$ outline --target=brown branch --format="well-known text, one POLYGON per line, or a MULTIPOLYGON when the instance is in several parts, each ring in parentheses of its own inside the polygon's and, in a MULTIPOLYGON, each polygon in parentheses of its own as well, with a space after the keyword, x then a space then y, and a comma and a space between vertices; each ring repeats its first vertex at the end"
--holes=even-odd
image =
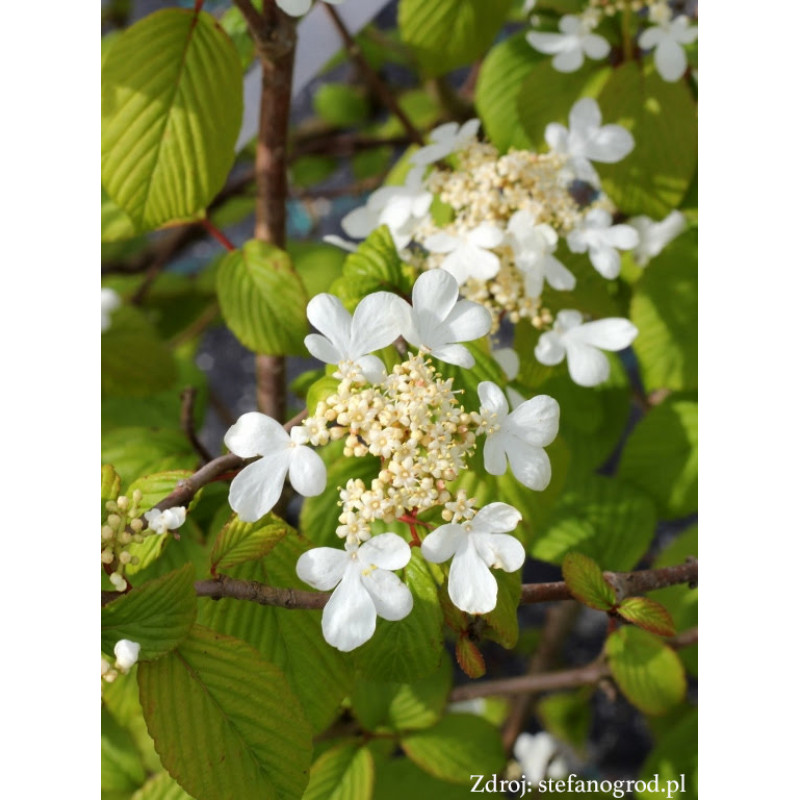
POLYGON ((337 12, 331 5, 325 3, 325 8, 344 43, 348 54, 357 65, 375 93, 381 101, 398 119, 407 133, 411 141, 421 146, 424 145, 424 139, 400 106, 386 84, 372 68, 362 52, 360 47, 347 29, 337 12))
MULTIPOLYGON (((473 683, 455 688, 449 698, 450 702, 455 702, 490 696, 500 696, 547 692, 575 688, 588 685, 595 685, 612 674, 601 655, 592 662, 580 667, 535 675, 527 675, 473 683)), ((697 627, 683 632, 672 639, 664 641, 675 649, 679 649, 697 643, 697 627)))
POLYGON ((361 151, 385 147, 394 147, 408 145, 411 141, 408 136, 404 136, 380 138, 365 136, 361 134, 348 132, 335 136, 325 136, 294 146, 290 155, 290 161, 309 155, 328 155, 340 157, 348 156, 361 151))
POLYGON ((194 423, 194 409, 197 392, 196 387, 188 386, 181 393, 181 402, 180 421, 181 427, 193 448, 201 458, 204 464, 213 460, 212 456, 199 439, 196 433, 194 423))
POLYGON ((330 597, 330 593, 307 591, 272 587, 258 582, 235 579, 220 574, 217 578, 197 581, 195 587, 197 596, 216 599, 229 598, 252 601, 262 605, 283 607, 289 609, 322 609, 330 597))

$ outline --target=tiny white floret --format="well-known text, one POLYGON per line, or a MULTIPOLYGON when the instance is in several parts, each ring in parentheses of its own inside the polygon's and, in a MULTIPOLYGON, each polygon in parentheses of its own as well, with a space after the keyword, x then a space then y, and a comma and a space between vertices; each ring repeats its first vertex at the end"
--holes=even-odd
POLYGON ((127 671, 137 662, 141 647, 139 643, 125 639, 118 641, 114 647, 114 653, 117 665, 121 669, 127 671))
POLYGON ((149 528, 159 534, 164 534, 169 530, 174 530, 183 525, 186 519, 186 508, 181 506, 166 509, 162 511, 155 508, 145 512, 144 516, 148 523, 149 528))
POLYGON ((430 134, 433 143, 421 148, 413 154, 410 160, 415 166, 422 166, 431 164, 455 152, 462 150, 476 137, 480 124, 480 120, 472 119, 459 126, 458 122, 449 122, 435 128, 430 134))
POLYGON ((557 780, 567 776, 569 766, 565 758, 561 754, 561 748, 556 740, 548 733, 543 731, 534 735, 527 733, 520 733, 514 745, 514 756, 521 766, 525 779, 535 785, 548 778, 557 780))
MULTIPOLYGON (((643 32, 639 39, 640 47, 645 50, 655 48, 655 63, 656 69, 662 78, 668 82, 675 82, 679 80, 686 70, 687 62, 684 46, 694 42, 697 38, 699 30, 695 27, 690 27, 690 21, 687 16, 682 15, 670 21, 664 20, 643 32)), ((656 17, 654 21, 660 19, 656 17)))
POLYGON ((105 332, 111 325, 111 313, 120 307, 122 301, 117 292, 109 288, 101 288, 101 332, 105 332))
POLYGON ((560 72, 568 73, 576 71, 583 65, 585 56, 594 59, 603 59, 610 53, 610 45, 603 37, 592 32, 596 26, 594 19, 590 16, 580 17, 572 15, 564 15, 559 22, 560 33, 555 33, 534 31, 527 34, 526 40, 537 51, 556 56, 552 63, 553 68, 560 72))
POLYGON ((618 277, 621 267, 621 259, 618 250, 631 250, 639 243, 639 235, 634 227, 624 224, 612 225, 612 217, 608 211, 595 208, 588 212, 578 225, 567 236, 567 244, 571 251, 577 253, 584 253, 588 251, 590 262, 604 278, 611 279, 618 277))
POLYGON ((644 267, 654 258, 659 255, 666 246, 686 229, 686 220, 680 211, 674 210, 659 223, 646 216, 637 216, 628 220, 628 224, 636 230, 639 236, 639 242, 634 251, 634 259, 639 266, 644 267))

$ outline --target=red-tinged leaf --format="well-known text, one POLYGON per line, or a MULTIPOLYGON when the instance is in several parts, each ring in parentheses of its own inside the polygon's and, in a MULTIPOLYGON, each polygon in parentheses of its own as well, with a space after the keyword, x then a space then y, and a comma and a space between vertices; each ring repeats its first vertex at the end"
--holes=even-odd
POLYGON ((485 662, 481 653, 476 644, 466 637, 462 637, 458 639, 456 646, 456 657, 459 665, 466 675, 471 678, 475 679, 483 676, 486 671, 485 662))
POLYGON ((562 565, 562 573, 570 593, 578 600, 588 606, 603 611, 609 611, 616 603, 616 597, 613 590, 604 579, 601 569, 592 559, 579 553, 572 552, 565 556, 562 565))
POLYGON ((658 635, 670 637, 675 635, 676 631, 674 622, 668 610, 658 602, 644 597, 634 597, 624 599, 617 609, 620 616, 637 626, 658 635))

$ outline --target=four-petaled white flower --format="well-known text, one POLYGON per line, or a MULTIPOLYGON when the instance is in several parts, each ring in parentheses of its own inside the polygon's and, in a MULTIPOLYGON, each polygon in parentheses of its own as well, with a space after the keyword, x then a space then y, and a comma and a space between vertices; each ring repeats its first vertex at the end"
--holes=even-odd
POLYGON ((483 223, 476 228, 462 235, 453 235, 442 232, 428 237, 424 242, 424 246, 431 252, 448 254, 440 267, 454 276, 460 286, 470 278, 488 280, 496 276, 500 268, 499 256, 489 251, 502 243, 504 236, 503 232, 491 223, 483 223))
POLYGON ((243 522, 255 522, 272 509, 280 497, 287 473, 291 484, 298 493, 307 497, 319 495, 326 486, 326 469, 321 457, 309 447, 305 446, 308 440, 305 430, 300 426, 293 427, 289 435, 275 419, 258 412, 248 412, 240 417, 225 435, 224 442, 231 452, 245 459, 257 456, 262 458, 244 467, 233 480, 230 488, 229 503, 243 522))
POLYGON ((300 556, 296 568, 298 576, 305 582, 319 590, 326 591, 336 588, 323 610, 322 621, 323 636, 328 643, 344 652, 349 652, 367 641, 375 632, 377 616, 394 621, 402 619, 410 613, 414 600, 408 588, 392 571, 405 567, 412 555, 408 544, 396 534, 386 533, 373 537, 360 546, 348 545, 344 551, 326 547, 309 550, 300 556))
POLYGON ((413 230, 427 215, 434 196, 423 186, 424 167, 415 167, 409 171, 403 186, 385 186, 378 189, 370 195, 366 204, 348 213, 342 220, 341 225, 344 230, 352 239, 365 239, 374 229, 385 224, 389 229, 398 250, 403 249, 411 241, 413 230))
POLYGON ((646 216, 638 216, 628 220, 628 224, 636 230, 639 235, 639 242, 634 251, 634 258, 637 264, 643 267, 647 265, 651 259, 659 255, 666 246, 686 229, 686 221, 681 212, 674 210, 659 223, 646 216))
POLYGON ((542 334, 534 351, 540 363, 550 366, 560 364, 566 355, 569 373, 573 381, 579 385, 588 387, 598 385, 607 379, 610 373, 610 367, 607 357, 601 350, 618 351, 630 346, 639 331, 629 320, 622 318, 611 318, 584 323, 582 314, 575 310, 562 310, 557 315, 553 330, 542 334))
POLYGON ((169 530, 174 530, 183 525, 186 519, 186 508, 181 506, 166 509, 162 511, 155 508, 145 512, 144 516, 148 523, 149 528, 159 534, 163 535, 169 530))
MULTIPOLYGON (((288 15, 298 17, 306 14, 309 10, 312 4, 312 0, 276 0, 278 6, 288 15)), ((335 5, 341 4, 345 0, 325 0, 328 4, 335 5)))
POLYGON ((681 15, 673 20, 664 22, 649 28, 643 32, 639 39, 640 47, 645 50, 655 48, 655 65, 658 72, 665 81, 672 82, 678 81, 686 70, 687 62, 684 46, 693 42, 697 39, 698 31, 697 27, 689 27, 690 21, 687 16, 681 15))
POLYGON ((415 282, 412 292, 412 306, 400 298, 399 302, 403 317, 401 331, 404 339, 413 346, 427 348, 434 357, 448 363, 470 368, 474 365, 474 356, 459 342, 470 341, 484 336, 489 332, 492 322, 491 316, 487 309, 477 303, 466 300, 458 300, 458 284, 452 275, 440 268, 423 272, 415 282))
POLYGON ((460 126, 455 122, 446 123, 435 128, 430 134, 433 143, 423 147, 413 154, 410 160, 413 165, 422 166, 431 164, 453 153, 464 149, 475 137, 480 126, 480 119, 472 119, 460 126))
POLYGON ((546 395, 540 395, 521 403, 510 415, 508 402, 501 389, 494 383, 487 381, 478 384, 478 393, 481 404, 480 413, 487 421, 487 430, 484 448, 484 465, 488 473, 499 476, 506 472, 508 459, 512 472, 519 482, 533 490, 544 490, 551 479, 551 467, 548 455, 543 448, 552 443, 558 432, 560 406, 554 399, 546 395))
POLYGON ((320 333, 309 334, 305 339, 305 346, 311 354, 325 363, 334 365, 346 362, 352 362, 359 365, 365 377, 372 383, 380 382, 386 369, 380 358, 369 354, 391 344, 400 334, 400 324, 401 316, 398 296, 387 292, 375 292, 364 297, 357 306, 352 317, 337 297, 325 293, 316 295, 307 306, 307 318, 320 333))
POLYGON ((633 248, 639 243, 639 235, 634 227, 624 224, 612 225, 611 213, 603 209, 591 209, 581 221, 567 236, 567 243, 571 251, 577 253, 584 253, 588 250, 590 261, 597 271, 606 279, 614 279, 619 275, 621 266, 619 250, 628 250, 633 248))
POLYGON ((424 557, 434 563, 440 563, 452 558, 448 578, 448 593, 455 606, 470 614, 484 614, 493 610, 497 602, 497 581, 489 568, 500 568, 507 572, 513 572, 521 568, 525 559, 525 551, 520 541, 507 533, 515 529, 522 517, 518 511, 506 503, 496 502, 483 507, 471 520, 460 523, 447 523, 430 532, 422 543, 421 550, 424 557))
POLYGON ((101 332, 105 332, 111 325, 111 313, 121 305, 121 300, 117 292, 109 288, 101 288, 101 332))
POLYGON ((527 34, 526 39, 533 48, 541 52, 555 56, 552 63, 553 69, 566 73, 577 71, 583 64, 585 56, 594 59, 603 59, 610 53, 610 45, 603 37, 593 33, 595 22, 591 17, 582 18, 572 15, 564 15, 559 22, 560 33, 532 31, 527 34))
POLYGON ((560 755, 561 749, 557 741, 548 732, 540 732, 534 735, 527 733, 520 733, 514 745, 514 756, 521 766, 524 778, 534 785, 547 778, 551 778, 556 780, 566 777, 569 768, 568 763, 564 757, 560 755))
POLYGON ((596 187, 600 186, 600 180, 591 162, 608 163, 615 163, 626 157, 634 148, 634 140, 630 132, 621 126, 614 124, 602 125, 602 115, 597 102, 591 98, 582 98, 573 105, 569 114, 569 129, 559 123, 549 123, 545 130, 545 138, 552 151, 567 157, 565 168, 566 177, 585 181, 596 187))
POLYGON ((545 281, 556 290, 572 290, 576 284, 575 276, 557 259, 553 255, 558 245, 558 233, 548 224, 536 224, 536 219, 530 211, 522 209, 514 213, 507 225, 506 237, 515 254, 515 265, 524 274, 526 294, 532 299, 540 298, 545 281))
POLYGON ((126 639, 118 641, 114 647, 114 654, 116 658, 117 666, 124 671, 128 670, 137 662, 141 646, 139 643, 126 639))

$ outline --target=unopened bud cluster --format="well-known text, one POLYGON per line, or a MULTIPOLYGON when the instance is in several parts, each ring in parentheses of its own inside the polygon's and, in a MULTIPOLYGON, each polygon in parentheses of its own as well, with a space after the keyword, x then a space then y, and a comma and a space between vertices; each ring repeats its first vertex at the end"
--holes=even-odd
POLYGON ((452 379, 444 380, 424 355, 409 355, 406 361, 396 366, 380 385, 369 385, 357 370, 349 371, 341 381, 337 393, 318 403, 313 415, 303 423, 312 444, 323 444, 329 440, 345 439, 344 456, 378 456, 381 460, 380 473, 367 487, 362 479, 350 479, 340 491, 342 511, 336 533, 350 544, 370 539, 370 524, 377 520, 390 523, 407 514, 414 514, 435 506, 457 503, 452 512, 464 514, 468 501, 459 494, 455 500, 446 486, 466 467, 466 460, 474 449, 477 432, 483 422, 478 413, 467 413, 452 390, 452 379))
POLYGON ((143 542, 146 536, 152 535, 153 531, 145 530, 143 521, 139 518, 142 493, 137 488, 129 498, 123 495, 106 503, 105 507, 108 514, 101 528, 101 562, 113 570, 109 574, 109 579, 118 591, 123 591, 128 584, 123 576, 126 565, 137 565, 139 558, 130 552, 130 544, 143 542))

